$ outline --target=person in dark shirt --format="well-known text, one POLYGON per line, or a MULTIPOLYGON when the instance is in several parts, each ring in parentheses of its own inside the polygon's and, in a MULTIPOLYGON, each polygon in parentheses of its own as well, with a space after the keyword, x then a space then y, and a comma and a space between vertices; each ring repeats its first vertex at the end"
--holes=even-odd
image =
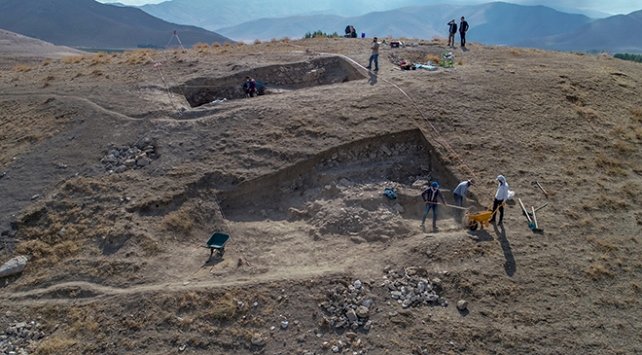
POLYGON ((469 27, 469 26, 467 22, 464 17, 463 15, 460 22, 459 29, 459 30, 461 42, 461 47, 465 49, 466 39, 466 32, 468 31, 469 27))
POLYGON ((243 85, 243 87, 246 97, 251 97, 256 96, 256 81, 252 78, 248 76, 247 76, 243 85))
POLYGON ((421 195, 423 200, 425 203, 424 213, 422 219, 421 226, 423 229, 427 216, 432 208, 433 212, 432 221, 433 230, 437 230, 436 222, 437 218, 437 214, 438 198, 442 201, 444 205, 447 205, 446 201, 439 189, 439 184, 435 181, 433 181, 430 187, 423 191, 421 195))
POLYGON ((448 47, 454 47, 455 35, 457 32, 457 25, 454 18, 447 24, 449 27, 448 47))

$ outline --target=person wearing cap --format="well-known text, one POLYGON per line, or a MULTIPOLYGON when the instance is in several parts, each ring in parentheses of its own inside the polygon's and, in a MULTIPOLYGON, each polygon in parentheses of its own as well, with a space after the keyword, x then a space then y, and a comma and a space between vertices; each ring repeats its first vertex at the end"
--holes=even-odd
POLYGON ((375 67, 374 71, 378 71, 379 70, 378 66, 378 62, 379 50, 380 45, 377 37, 374 37, 373 40, 371 48, 371 55, 369 59, 369 63, 367 67, 365 68, 370 69, 371 69, 373 61, 374 61, 375 67))
POLYGON ((495 218, 497 214, 497 210, 499 210, 499 224, 503 224, 504 207, 504 203, 508 200, 509 192, 509 186, 506 179, 503 175, 498 175, 496 179, 499 184, 496 192, 492 210, 494 212, 491 218, 491 223, 495 223, 495 218))
POLYGON ((430 187, 423 191, 421 195, 423 200, 425 203, 424 213, 422 219, 421 227, 423 227, 425 223, 425 220, 431 209, 433 210, 432 222, 433 230, 437 229, 436 223, 437 217, 437 211, 438 199, 441 199, 444 205, 447 205, 445 199, 440 191, 438 182, 433 181, 430 187))
POLYGON ((464 200, 469 187, 473 184, 473 180, 466 180, 461 182, 460 182, 457 187, 453 190, 454 200, 456 205, 460 207, 464 206, 463 205, 464 200))

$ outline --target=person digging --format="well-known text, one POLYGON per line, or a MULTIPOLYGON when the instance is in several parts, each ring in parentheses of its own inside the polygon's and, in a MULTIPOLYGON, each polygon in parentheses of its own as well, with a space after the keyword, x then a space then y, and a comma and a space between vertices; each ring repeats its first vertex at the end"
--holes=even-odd
POLYGON ((433 213, 432 218, 432 225, 433 231, 438 231, 436 224, 437 217, 437 213, 438 199, 440 199, 444 205, 448 206, 445 199, 443 195, 439 189, 439 184, 435 181, 433 181, 430 187, 423 191, 421 195, 423 200, 425 203, 424 213, 422 219, 420 227, 424 228, 425 221, 431 209, 432 209, 433 213))

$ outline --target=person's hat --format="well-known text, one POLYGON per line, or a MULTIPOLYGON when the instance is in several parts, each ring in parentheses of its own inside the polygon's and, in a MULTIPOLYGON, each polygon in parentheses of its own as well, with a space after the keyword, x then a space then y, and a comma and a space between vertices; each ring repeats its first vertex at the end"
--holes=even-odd
POLYGON ((498 175, 496 179, 497 180, 501 182, 505 182, 506 180, 506 178, 502 175, 498 175))
POLYGON ((434 181, 431 183, 432 188, 433 187, 436 188, 440 187, 439 186, 438 182, 434 181))

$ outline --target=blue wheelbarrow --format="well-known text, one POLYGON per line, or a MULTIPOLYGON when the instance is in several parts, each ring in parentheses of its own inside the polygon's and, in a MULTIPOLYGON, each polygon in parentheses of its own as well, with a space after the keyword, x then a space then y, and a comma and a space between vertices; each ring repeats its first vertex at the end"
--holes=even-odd
POLYGON ((228 234, 223 233, 219 232, 214 232, 211 236, 207 242, 205 247, 210 249, 211 253, 210 254, 210 258, 212 258, 215 250, 222 259, 225 251, 225 244, 229 241, 230 237, 228 234))

